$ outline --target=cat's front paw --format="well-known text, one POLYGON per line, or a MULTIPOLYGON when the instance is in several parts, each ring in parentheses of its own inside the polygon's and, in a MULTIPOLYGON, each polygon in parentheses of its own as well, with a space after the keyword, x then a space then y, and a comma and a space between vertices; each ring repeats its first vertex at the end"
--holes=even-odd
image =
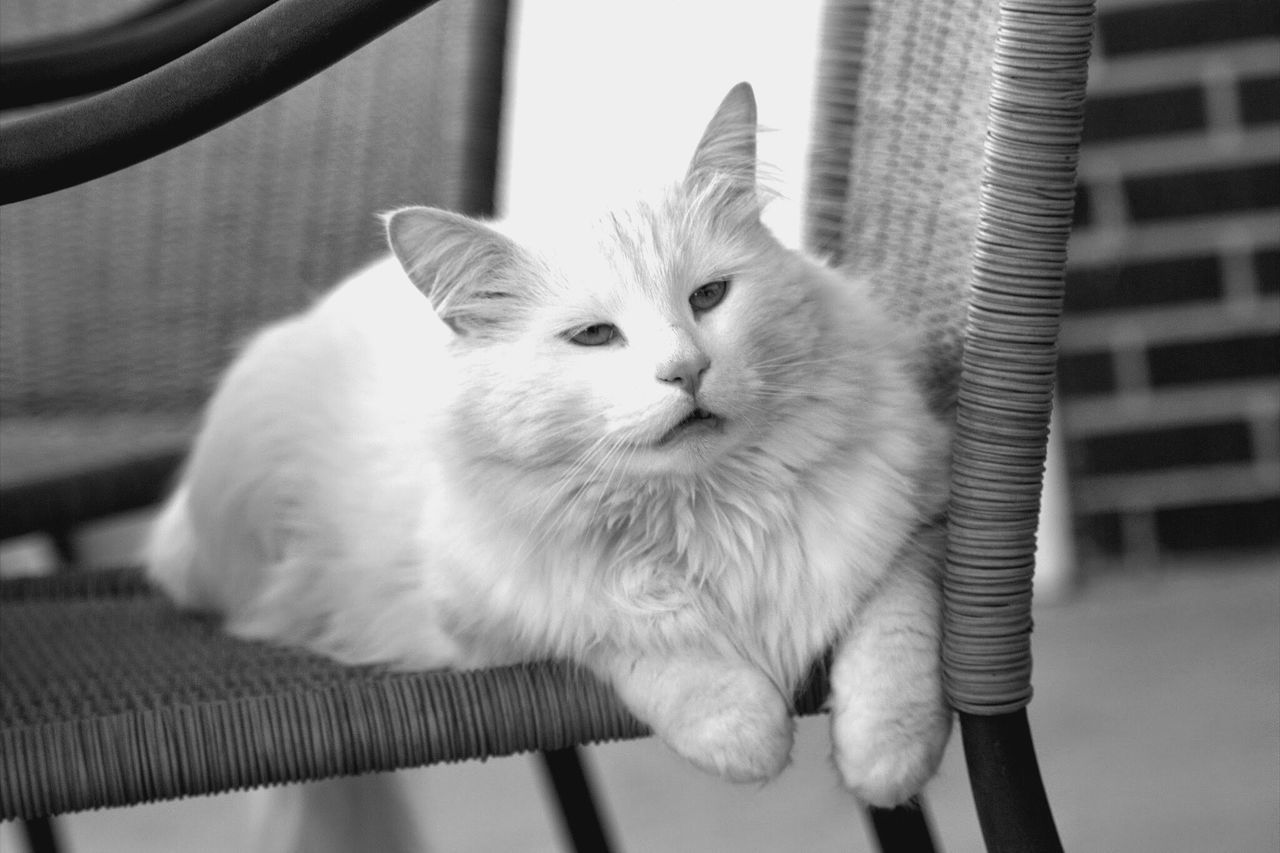
POLYGON ((716 658, 674 658, 645 656, 638 658, 617 658, 606 662, 605 667, 626 706, 677 753, 701 769, 736 782, 759 782, 776 776, 787 764, 793 740, 793 726, 787 703, 779 691, 763 673, 743 663, 716 658))
POLYGON ((950 711, 939 703, 931 707, 923 706, 898 710, 906 712, 900 716, 874 713, 864 709, 835 714, 832 721, 833 759, 845 785, 863 802, 871 806, 891 807, 900 805, 919 793, 936 771, 948 740, 952 723, 950 711))
POLYGON ((740 783, 765 781, 778 775, 788 762, 793 740, 793 722, 780 696, 771 690, 747 701, 735 696, 727 703, 725 697, 712 693, 692 697, 678 717, 670 721, 661 735, 675 751, 701 769, 740 783))
POLYGON ((788 762, 793 740, 792 724, 784 709, 781 715, 774 713, 774 709, 755 707, 730 707, 713 709, 691 709, 691 718, 666 732, 666 740, 674 750, 702 770, 719 775, 731 781, 744 783, 765 781, 778 775, 788 762))

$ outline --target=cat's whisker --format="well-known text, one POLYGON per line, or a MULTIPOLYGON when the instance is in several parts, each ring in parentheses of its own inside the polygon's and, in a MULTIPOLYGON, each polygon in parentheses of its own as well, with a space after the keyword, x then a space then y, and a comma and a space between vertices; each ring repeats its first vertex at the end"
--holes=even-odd
MULTIPOLYGON (((770 402, 792 400, 800 400, 817 396, 824 389, 812 385, 790 384, 779 384, 777 385, 758 385, 753 388, 753 397, 760 400, 766 400, 770 402)), ((746 407, 750 407, 754 404, 750 401, 741 401, 746 407)))
POLYGON ((550 493, 540 492, 513 509, 518 514, 528 514, 533 518, 529 524, 522 527, 535 533, 532 537, 524 537, 512 558, 515 565, 528 559, 549 541, 551 531, 555 529, 555 519, 563 515, 578 499, 573 490, 577 484, 571 472, 580 469, 595 446, 577 461, 570 471, 558 479, 550 493))
POLYGON ((535 526, 542 528, 550 513, 558 506, 565 502, 566 494, 570 503, 575 499, 574 490, 582 488, 580 473, 592 464, 592 459, 601 452, 601 448, 608 442, 602 437, 586 450, 557 480, 549 493, 543 492, 533 495, 530 501, 519 509, 528 509, 539 503, 542 508, 535 514, 535 526))
MULTIPOLYGON (((618 473, 624 469, 636 452, 636 445, 624 442, 616 442, 611 450, 612 463, 602 485, 597 491, 597 497, 593 515, 600 513, 603 508, 605 497, 610 495, 614 475, 618 473)), ((610 459, 606 458, 602 462, 600 467, 610 459)))
MULTIPOLYGON (((779 366, 795 367, 810 366, 829 366, 838 365, 840 361, 847 358, 847 353, 840 359, 820 356, 816 354, 799 358, 793 353, 782 353, 775 356, 767 357, 753 361, 753 367, 758 369, 779 366)), ((902 352, 902 336, 886 335, 875 341, 859 341, 858 353, 870 356, 877 355, 887 352, 902 352)))
POLYGON ((607 487, 590 488, 586 487, 598 476, 598 472, 614 454, 615 448, 608 445, 603 451, 592 455, 599 458, 594 465, 590 480, 581 487, 569 491, 566 501, 552 500, 547 502, 537 522, 532 529, 537 531, 535 536, 524 541, 521 551, 522 556, 532 555, 542 548, 550 539, 553 533, 563 528, 562 519, 575 515, 582 515, 579 511, 579 505, 590 492, 596 493, 596 508, 586 517, 595 517, 600 509, 603 495, 607 493, 607 487))
POLYGON ((773 358, 766 358, 752 362, 752 367, 758 370, 776 367, 801 367, 832 366, 837 364, 836 359, 826 358, 796 358, 784 355, 773 358))
MULTIPOLYGON (((600 472, 615 454, 621 443, 607 435, 603 435, 590 445, 567 471, 560 477, 552 494, 541 496, 542 509, 536 514, 532 529, 538 531, 538 536, 525 541, 522 553, 527 556, 546 544, 552 530, 557 529, 556 521, 575 509, 592 484, 598 480, 600 472), (582 476, 590 467, 590 474, 582 476)), ((593 490, 602 494, 608 490, 608 482, 612 475, 612 470, 603 487, 593 490)))
POLYGON ((599 456, 586 480, 589 483, 598 485, 600 491, 606 491, 611 483, 613 474, 620 469, 619 451, 633 447, 626 440, 611 435, 606 443, 602 441, 599 456), (600 474, 611 461, 613 462, 601 483, 600 474))

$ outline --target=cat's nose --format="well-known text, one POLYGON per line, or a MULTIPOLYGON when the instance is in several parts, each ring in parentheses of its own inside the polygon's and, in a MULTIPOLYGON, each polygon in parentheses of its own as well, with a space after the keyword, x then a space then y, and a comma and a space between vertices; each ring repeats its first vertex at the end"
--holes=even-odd
POLYGON ((700 351, 672 360, 661 367, 656 377, 662 382, 676 385, 692 396, 696 395, 703 377, 710 365, 710 357, 700 351))

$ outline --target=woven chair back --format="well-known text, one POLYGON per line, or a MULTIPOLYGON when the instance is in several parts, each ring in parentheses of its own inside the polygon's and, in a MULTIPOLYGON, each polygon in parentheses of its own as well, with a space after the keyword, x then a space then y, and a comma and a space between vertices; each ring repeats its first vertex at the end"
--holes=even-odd
MULTIPOLYGON (((427 203, 470 212, 486 212, 491 202, 491 176, 476 183, 469 161, 479 132, 495 134, 495 128, 477 128, 476 81, 490 63, 474 49, 492 30, 484 0, 454 0, 436 5, 289 93, 190 143, 119 173, 53 194, 0 208, 0 413, 4 417, 186 411, 197 406, 243 336, 263 322, 297 310, 333 282, 385 250, 376 211, 410 203, 427 203)), ((102 22, 140 5, 137 1, 61 0, 5 4, 4 39, 12 43, 102 22)))

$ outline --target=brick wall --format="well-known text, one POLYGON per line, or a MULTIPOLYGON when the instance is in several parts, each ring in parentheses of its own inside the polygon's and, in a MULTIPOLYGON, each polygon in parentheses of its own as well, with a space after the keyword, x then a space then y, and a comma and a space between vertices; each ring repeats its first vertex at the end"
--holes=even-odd
POLYGON ((1265 0, 1099 0, 1099 30, 1090 80, 1076 224, 1068 267, 1066 316, 1061 342, 1060 405, 1070 467, 1079 552, 1088 566, 1280 547, 1280 2, 1265 0))

